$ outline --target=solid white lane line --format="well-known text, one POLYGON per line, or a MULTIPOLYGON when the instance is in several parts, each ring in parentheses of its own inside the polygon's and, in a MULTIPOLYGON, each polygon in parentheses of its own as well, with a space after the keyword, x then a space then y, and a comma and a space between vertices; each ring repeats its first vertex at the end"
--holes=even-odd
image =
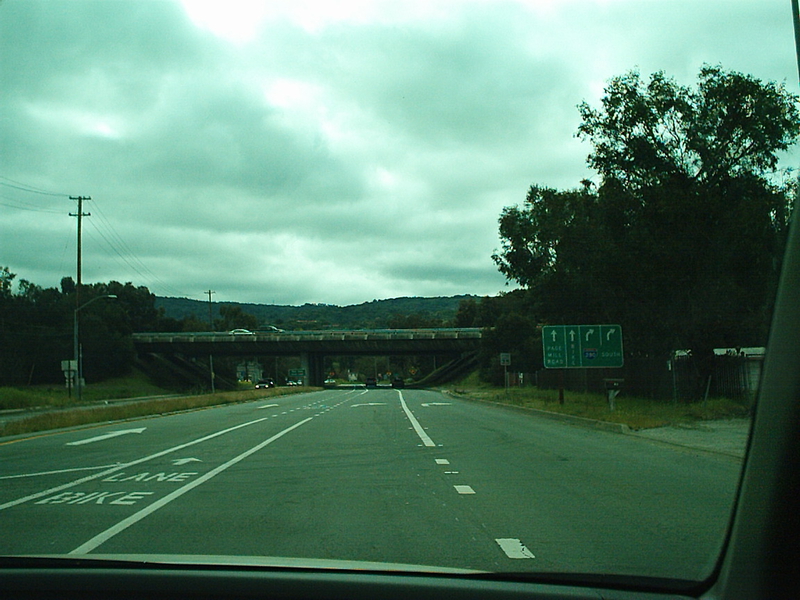
POLYGON ((207 481, 285 435, 314 419, 310 417, 282 431, 247 451, 239 455, 171 493, 165 496, 89 540, 68 554, 85 554, 90 552, 106 541, 189 491, 207 481))
POLYGON ((467 485, 455 485, 454 487, 459 494, 475 494, 475 492, 471 486, 467 485))
POLYGON ((90 470, 107 469, 111 467, 115 467, 119 465, 119 463, 104 465, 101 466, 73 468, 49 471, 32 473, 12 475, 0 476, 0 480, 22 478, 32 477, 65 473, 69 472, 88 471, 90 470))
POLYGON ((120 464, 104 471, 64 484, 11 501, 5 503, 0 505, 0 510, 2 510, 76 486, 92 480, 101 478, 123 469, 128 468, 171 453, 217 437, 236 430, 267 420, 268 416, 234 426, 203 437, 150 455, 136 460, 120 464))
POLYGON ((450 463, 448 459, 435 459, 436 464, 443 465, 449 465, 450 463))
POLYGON ((495 540, 508 557, 514 559, 531 559, 535 558, 532 552, 526 547, 522 543, 519 539, 505 538, 495 540))
POLYGON ((416 432, 426 447, 433 447, 436 445, 423 429, 418 421, 408 407, 400 390, 396 390, 399 394, 401 405, 416 432))

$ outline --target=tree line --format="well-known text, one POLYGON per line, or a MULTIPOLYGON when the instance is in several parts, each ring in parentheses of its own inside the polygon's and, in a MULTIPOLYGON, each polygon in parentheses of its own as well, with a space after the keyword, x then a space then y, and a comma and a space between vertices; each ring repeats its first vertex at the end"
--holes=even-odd
MULTIPOLYGON (((505 207, 499 218, 500 249, 491 256, 499 271, 520 288, 491 298, 462 297, 456 312, 440 302, 436 311, 411 313, 408 298, 397 312, 378 314, 381 302, 368 303, 360 315, 370 317, 361 327, 484 327, 480 374, 487 380, 502 382, 499 352, 512 352, 515 370, 532 373, 542 370, 541 326, 549 324, 617 323, 623 327, 627 372, 647 362, 663 366, 678 350, 689 354, 696 382, 695 397, 712 372, 714 349, 765 345, 797 181, 779 167, 780 153, 792 147, 800 133, 799 99, 782 85, 712 66, 702 67, 695 87, 683 86, 660 71, 645 79, 635 70, 611 79, 597 108, 581 103, 578 136, 592 146, 587 161, 596 178, 580 181, 573 189, 560 190, 538 184, 531 185, 523 204, 505 207)), ((222 304, 210 319, 194 313, 169 318, 148 288, 114 282, 81 286, 82 301, 113 293, 117 300, 95 302, 80 314, 86 380, 93 381, 127 372, 134 359, 131 332, 256 329, 265 322, 238 304, 222 304)), ((43 288, 22 279, 14 289, 15 274, 0 266, 0 385, 63 381, 59 362, 72 358, 72 326, 77 292, 74 280, 65 276, 59 288, 43 288)), ((344 309, 332 312, 327 305, 308 305, 316 326, 345 321, 352 327, 357 321, 344 309)), ((298 313, 275 313, 288 328, 304 328, 298 313)))
POLYGON ((635 70, 610 80, 598 108, 580 103, 581 124, 576 135, 592 145, 587 160, 597 179, 581 181, 574 189, 559 190, 532 184, 522 205, 505 207, 499 218, 500 249, 492 257, 501 272, 521 289, 506 296, 509 307, 497 320, 493 338, 528 353, 530 370, 541 369, 540 325, 612 323, 623 325, 626 359, 648 358, 664 364, 676 349, 690 354, 699 386, 709 378, 715 348, 765 346, 796 185, 795 179, 779 169, 779 155, 796 141, 800 127, 797 99, 784 86, 713 66, 702 67, 695 87, 682 86, 660 71, 645 79, 635 70))
MULTIPOLYGON (((226 331, 239 328, 255 331, 271 323, 256 315, 252 305, 218 303, 209 317, 205 303, 189 303, 195 309, 178 318, 169 316, 157 297, 146 287, 113 281, 80 286, 80 341, 86 382, 91 383, 128 374, 135 363, 135 350, 130 335, 136 332, 173 332, 226 331)), ((73 325, 78 301, 76 284, 71 277, 63 277, 58 288, 45 288, 24 279, 16 282, 16 275, 7 267, 0 267, 0 386, 65 383, 60 363, 74 358, 73 325)), ((342 311, 349 326, 360 328, 415 328, 452 326, 459 298, 432 299, 400 299, 396 301, 375 301, 360 307, 331 307, 316 304, 311 314, 302 307, 284 307, 298 310, 282 313, 288 318, 273 321, 286 330, 331 327, 330 319, 342 320, 342 311), (397 312, 414 307, 419 312, 397 312)), ((365 359, 357 363, 335 357, 344 367, 369 367, 367 372, 407 372, 418 367, 430 372, 425 358, 365 359)), ((215 361, 215 371, 234 380, 238 360, 220 358, 215 361)), ((280 372, 274 359, 264 363, 280 372)))
MULTIPOLYGON (((71 277, 62 278, 59 288, 44 288, 24 279, 14 285, 15 274, 6 267, 0 267, 0 385, 11 385, 64 382, 60 362, 73 359, 73 327, 77 305, 77 286, 71 277)), ((80 286, 80 302, 86 308, 79 311, 81 345, 84 356, 91 357, 85 363, 84 375, 87 381, 95 381, 125 374, 129 371, 134 357, 134 351, 130 333, 157 328, 160 316, 154 305, 154 296, 147 288, 113 282, 80 286), (116 299, 92 300, 113 294, 116 299)))

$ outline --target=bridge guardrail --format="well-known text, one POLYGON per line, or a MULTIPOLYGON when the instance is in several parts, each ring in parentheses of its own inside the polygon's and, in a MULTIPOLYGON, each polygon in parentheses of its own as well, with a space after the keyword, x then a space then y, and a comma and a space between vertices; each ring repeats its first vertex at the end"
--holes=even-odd
POLYGON ((407 340, 424 339, 481 339, 481 328, 441 328, 439 329, 387 329, 365 330, 299 330, 246 334, 231 334, 227 332, 155 332, 133 333, 133 340, 144 342, 188 342, 199 341, 206 342, 243 343, 259 341, 293 341, 314 340, 318 341, 339 340, 380 340, 403 339, 407 340))

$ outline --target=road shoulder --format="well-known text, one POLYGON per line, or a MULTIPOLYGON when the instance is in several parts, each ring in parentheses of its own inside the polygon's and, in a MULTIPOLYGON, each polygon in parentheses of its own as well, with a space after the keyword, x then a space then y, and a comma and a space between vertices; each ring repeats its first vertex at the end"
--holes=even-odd
POLYGON ((667 426, 648 429, 633 430, 626 424, 603 421, 526 407, 514 406, 473 397, 466 394, 455 394, 446 389, 441 392, 449 396, 492 405, 562 422, 576 426, 633 436, 667 444, 730 456, 741 460, 745 457, 751 422, 748 418, 714 420, 674 426, 667 426))

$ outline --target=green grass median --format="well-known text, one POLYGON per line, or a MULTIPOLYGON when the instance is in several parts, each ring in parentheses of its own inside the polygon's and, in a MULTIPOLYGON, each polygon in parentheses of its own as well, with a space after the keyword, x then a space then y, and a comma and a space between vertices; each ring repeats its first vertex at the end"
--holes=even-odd
POLYGON ((8 419, 0 427, 0 436, 7 436, 72 427, 96 423, 134 419, 156 415, 250 401, 312 391, 320 388, 302 387, 273 388, 257 390, 248 385, 246 389, 212 394, 176 395, 135 378, 125 379, 86 387, 83 396, 84 403, 76 407, 74 397, 70 400, 62 390, 43 387, 21 388, 0 388, 0 409, 27 409, 24 415, 8 419), (138 401, 140 396, 155 396, 138 401))

